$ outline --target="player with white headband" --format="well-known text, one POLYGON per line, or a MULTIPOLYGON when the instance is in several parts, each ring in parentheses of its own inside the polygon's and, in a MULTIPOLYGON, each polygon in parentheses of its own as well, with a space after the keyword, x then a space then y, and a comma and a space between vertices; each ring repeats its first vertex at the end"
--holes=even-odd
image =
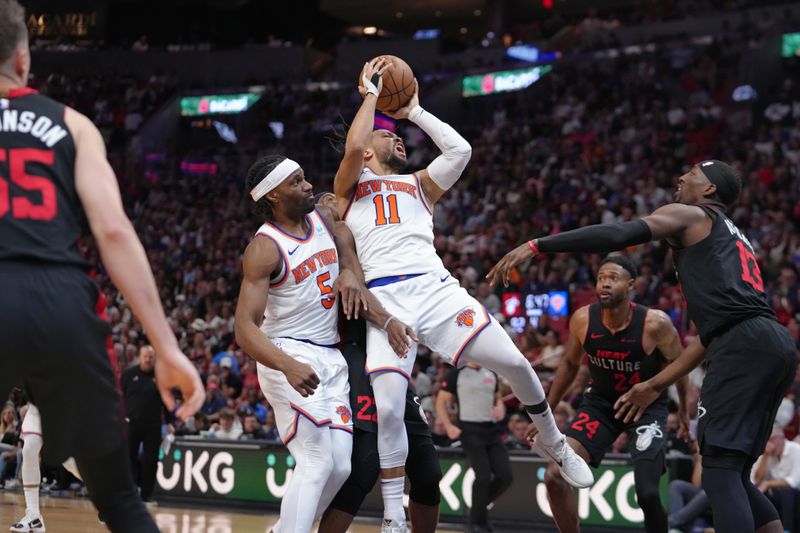
MULTIPOLYGON (((263 391, 274 411, 278 433, 296 461, 294 473, 282 501, 279 521, 272 530, 290 532, 309 531, 349 475, 352 444, 352 413, 349 402, 348 367, 339 349, 337 295, 342 285, 357 287, 355 276, 347 270, 340 271, 340 252, 335 245, 331 212, 316 210, 312 187, 298 163, 282 156, 264 156, 249 169, 246 187, 255 204, 254 210, 264 221, 245 251, 243 262, 243 277, 235 317, 236 342, 258 363, 258 378, 263 391)), ((370 295, 366 294, 365 317, 378 327, 385 328, 400 354, 405 352, 413 335, 407 326, 387 313, 370 295)), ((354 250, 342 250, 342 265, 356 260, 354 250)))

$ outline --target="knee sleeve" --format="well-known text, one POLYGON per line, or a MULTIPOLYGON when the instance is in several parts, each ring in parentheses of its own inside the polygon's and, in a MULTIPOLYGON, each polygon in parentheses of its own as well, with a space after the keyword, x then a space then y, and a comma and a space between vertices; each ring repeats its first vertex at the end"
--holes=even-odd
POLYGON ((406 394, 408 383, 402 375, 392 372, 384 372, 372 375, 372 381, 378 421, 378 448, 380 460, 380 468, 385 469, 405 466, 408 451, 408 440, 404 420, 406 394))
POLYGON ((41 436, 33 434, 24 434, 24 444, 22 450, 22 460, 21 473, 23 485, 39 485, 41 481, 40 458, 40 454, 43 442, 41 436))
POLYGON ((504 378, 510 385, 515 396, 525 405, 534 405, 543 402, 546 397, 540 381, 529 363, 500 325, 493 320, 490 325, 482 331, 463 354, 465 361, 472 361, 493 371, 504 378))

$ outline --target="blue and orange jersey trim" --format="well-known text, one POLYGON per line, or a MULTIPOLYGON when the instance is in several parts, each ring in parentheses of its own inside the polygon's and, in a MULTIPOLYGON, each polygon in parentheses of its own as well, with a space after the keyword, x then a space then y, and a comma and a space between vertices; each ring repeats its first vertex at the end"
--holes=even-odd
POLYGON ((339 430, 347 432, 353 435, 353 431, 352 427, 348 426, 344 426, 340 425, 330 424, 329 428, 332 429, 339 430))
POLYGON ((317 427, 323 427, 331 424, 331 419, 316 420, 313 416, 295 404, 290 402, 290 406, 295 412, 295 418, 291 432, 284 440, 284 445, 288 445, 295 436, 298 428, 299 419, 301 415, 313 423, 317 427))
POLYGON ((342 221, 345 221, 354 203, 356 195, 357 189, 357 184, 356 184, 349 200, 346 208, 341 217, 342 221))
POLYGON ((458 350, 455 355, 453 361, 453 366, 456 367, 458 366, 458 362, 461 356, 468 345, 490 324, 491 320, 488 313, 485 308, 486 307, 481 306, 481 309, 484 315, 484 323, 477 327, 475 331, 467 338, 458 350))
POLYGON ((276 280, 270 282, 270 288, 275 288, 280 286, 288 279, 289 267, 288 257, 284 249, 276 239, 267 233, 260 232, 255 235, 257 236, 261 236, 271 240, 274 243, 280 254, 283 262, 283 275, 276 280))
POLYGON ((416 181, 421 201, 423 205, 428 212, 428 213, 432 215, 432 208, 428 204, 424 191, 422 187, 421 182, 417 174, 418 173, 412 173, 416 181))
POLYGON ((315 226, 310 216, 306 214, 305 219, 309 227, 307 234, 304 238, 300 238, 289 233, 285 231, 281 228, 268 220, 265 220, 265 224, 266 224, 278 231, 285 236, 299 243, 305 243, 309 241, 314 234, 314 228, 315 226))
POLYGON ((373 369, 369 369, 365 364, 365 374, 368 375, 385 372, 393 372, 397 373, 401 375, 410 381, 410 377, 408 373, 407 373, 401 369, 396 367, 386 366, 373 369))

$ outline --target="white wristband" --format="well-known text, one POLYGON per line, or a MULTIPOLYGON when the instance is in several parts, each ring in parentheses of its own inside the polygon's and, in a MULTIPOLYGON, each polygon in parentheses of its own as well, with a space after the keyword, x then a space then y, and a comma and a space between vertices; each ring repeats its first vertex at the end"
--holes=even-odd
POLYGON ((397 319, 393 316, 390 316, 386 321, 382 329, 385 331, 391 321, 397 319))
POLYGON ((365 89, 368 94, 372 94, 377 97, 379 97, 379 91, 377 85, 372 82, 364 73, 362 76, 362 81, 365 89))

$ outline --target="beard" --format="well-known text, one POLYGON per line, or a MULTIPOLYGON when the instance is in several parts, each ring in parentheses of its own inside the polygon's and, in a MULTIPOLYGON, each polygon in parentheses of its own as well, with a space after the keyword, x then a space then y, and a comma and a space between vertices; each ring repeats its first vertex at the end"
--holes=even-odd
POLYGON ((601 308, 608 309, 613 308, 619 305, 624 299, 624 295, 620 294, 621 295, 611 295, 607 300, 598 299, 601 308))
POLYGON ((385 165, 391 169, 394 172, 399 174, 401 171, 405 170, 408 164, 406 159, 399 157, 393 150, 388 157, 385 165))

